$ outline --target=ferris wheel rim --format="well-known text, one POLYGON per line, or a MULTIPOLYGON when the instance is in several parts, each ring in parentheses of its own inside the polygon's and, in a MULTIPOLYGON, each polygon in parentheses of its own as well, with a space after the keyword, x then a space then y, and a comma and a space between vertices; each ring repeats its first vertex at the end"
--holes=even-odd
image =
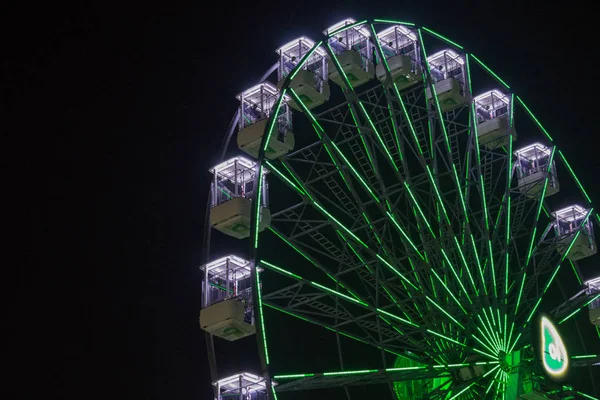
MULTIPOLYGON (((444 41, 468 56, 472 56, 480 65, 489 72, 493 79, 507 89, 511 89, 504 81, 473 55, 465 50, 462 46, 443 37, 430 29, 406 22, 388 20, 374 19, 356 22, 356 25, 361 24, 397 24, 422 29, 444 41)), ((261 321, 263 320, 262 311, 258 309, 261 303, 260 294, 257 289, 253 295, 255 298, 253 305, 257 319, 256 328, 257 344, 261 361, 263 365, 263 373, 270 390, 270 369, 261 350, 264 339, 264 334, 261 321)), ((255 266, 259 264, 259 258, 257 252, 257 245, 252 243, 254 238, 258 239, 258 231, 257 224, 259 207, 252 207, 251 215, 250 254, 255 266)), ((256 164, 256 175, 260 176, 261 170, 266 163, 265 154, 265 145, 268 141, 270 133, 263 135, 256 164)), ((234 116, 227 136, 227 140, 223 142, 221 160, 223 160, 231 137, 235 127, 235 121, 238 117, 238 111, 234 116)), ((289 74, 281 89, 276 108, 277 110, 290 84, 293 75, 289 74)), ((533 114, 529 112, 530 115, 546 135, 551 144, 555 142, 554 141, 533 114)), ((254 194, 253 203, 259 206, 260 202, 260 190, 256 190, 254 194)), ((273 126, 273 121, 278 111, 274 111, 270 116, 266 127, 273 126)), ((529 111, 527 107, 521 99, 515 93, 513 88, 510 93, 515 94, 517 99, 523 107, 529 111)), ((210 224, 207 223, 206 226, 208 241, 210 243, 210 224)), ((591 206, 591 200, 580 184, 580 188, 591 206)), ((253 280, 257 285, 259 279, 253 268, 253 280)), ((293 71, 300 70, 303 63, 301 61, 293 71)), ((314 44, 313 51, 322 43, 322 41, 314 44)), ((325 41, 332 35, 338 32, 332 32, 329 36, 325 34, 325 41)), ((263 81, 274 70, 272 66, 271 72, 263 77, 263 81)), ((205 255, 205 262, 208 262, 208 255, 205 255)), ((578 181, 573 171, 571 171, 574 178, 578 181)), ((266 341, 264 344, 264 351, 266 351, 266 341)), ((576 324, 578 332, 580 327, 576 324)))

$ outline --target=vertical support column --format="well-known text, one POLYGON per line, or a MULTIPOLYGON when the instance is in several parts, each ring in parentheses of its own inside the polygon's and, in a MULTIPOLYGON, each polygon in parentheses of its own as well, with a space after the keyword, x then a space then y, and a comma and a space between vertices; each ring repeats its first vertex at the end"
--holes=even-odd
POLYGON ((238 164, 237 160, 234 160, 234 196, 236 196, 237 197, 239 193, 238 186, 238 164))
POLYGON ((225 297, 227 297, 227 295, 229 292, 231 288, 230 289, 229 271, 230 271, 229 267, 230 261, 228 257, 225 262, 226 264, 226 281, 225 285, 226 289, 225 297))
MULTIPOLYGON (((213 181, 211 197, 212 198, 212 202, 211 206, 216 206, 218 203, 218 189, 217 185, 218 181, 217 174, 216 170, 213 170, 213 181)), ((206 211, 210 212, 210 208, 206 211)))
POLYGON ((505 361, 508 372, 508 379, 506 383, 506 398, 511 399, 516 399, 519 395, 523 394, 523 386, 521 370, 520 364, 521 360, 521 352, 520 350, 513 353, 506 355, 505 361))

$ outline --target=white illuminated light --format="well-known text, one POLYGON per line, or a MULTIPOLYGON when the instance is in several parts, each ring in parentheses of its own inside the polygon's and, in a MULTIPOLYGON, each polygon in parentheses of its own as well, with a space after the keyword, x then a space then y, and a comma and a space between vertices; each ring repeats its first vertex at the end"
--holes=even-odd
MULTIPOLYGON (((356 22, 357 21, 352 18, 347 18, 329 27, 324 31, 322 32, 325 34, 329 34, 330 32, 334 32, 339 29, 344 27, 345 26, 350 25, 356 22)), ((370 33, 369 30, 361 26, 360 28, 356 27, 350 28, 361 33, 362 35, 366 37, 370 37, 370 33)))
POLYGON ((228 377, 227 377, 213 383, 214 386, 219 385, 219 388, 224 391, 238 390, 241 388, 245 388, 249 392, 259 390, 266 390, 266 384, 264 379, 256 375, 248 373, 241 373, 228 377), (240 376, 242 379, 242 384, 240 388, 240 376))
MULTIPOLYGON (((293 40, 285 44, 275 51, 277 54, 286 53, 292 50, 297 50, 300 45, 303 45, 310 49, 314 47, 315 43, 314 41, 304 36, 293 40)), ((327 55, 326 51, 320 46, 314 51, 318 54, 323 57, 327 55)))
POLYGON ((557 330, 550 320, 543 315, 541 319, 540 333, 541 337, 540 356, 543 361, 543 366, 546 372, 554 378, 561 378, 566 374, 569 364, 569 360, 566 348, 557 330))
POLYGON ((209 271, 215 267, 217 267, 225 264, 228 259, 232 264, 233 264, 239 267, 244 267, 250 262, 246 260, 234 255, 229 255, 213 261, 207 264, 206 263, 206 267, 209 271))
MULTIPOLYGON (((260 95, 261 87, 264 94, 274 96, 279 96, 279 90, 272 84, 268 82, 263 82, 252 87, 237 95, 236 98, 241 101, 243 95, 244 98, 249 98, 256 95, 260 95)), ((288 95, 284 95, 284 101, 286 102, 290 100, 290 98, 288 95)))
POLYGON ((515 151, 514 154, 517 156, 521 156, 530 159, 535 159, 539 158, 543 156, 549 156, 551 152, 547 147, 539 143, 535 143, 515 151), (537 158, 535 156, 537 150, 537 158))
MULTIPOLYGON (((249 261, 234 255, 229 255, 213 261, 199 268, 202 270, 206 270, 211 278, 218 278, 226 280, 234 280, 239 281, 251 276, 251 266, 249 261), (227 263, 229 260, 229 266, 227 263)), ((263 268, 259 267, 256 268, 259 273, 263 271, 263 268)))
POLYGON ((385 29, 377 34, 377 37, 382 41, 386 40, 388 35, 391 38, 395 37, 395 31, 398 30, 402 34, 406 36, 413 41, 417 40, 416 34, 407 28, 401 25, 397 25, 385 29))
POLYGON ((577 205, 573 205, 575 206, 570 206, 557 211, 551 214, 557 219, 568 222, 583 218, 587 214, 587 210, 577 205))
POLYGON ((462 65, 466 64, 464 60, 460 55, 454 51, 450 49, 446 49, 438 52, 432 55, 427 58, 428 63, 435 66, 439 66, 444 64, 443 57, 445 55, 462 65))
MULTIPOLYGON (((494 100, 498 100, 507 105, 509 104, 509 100, 507 96, 503 93, 496 89, 494 89, 479 95, 473 98, 473 100, 477 106, 477 107, 482 108, 487 105, 492 105, 492 95, 494 98, 494 100)), ((496 109, 500 107, 496 106, 496 109)))
POLYGON ((256 167, 256 163, 242 156, 238 156, 225 161, 209 169, 210 172, 215 173, 219 173, 234 167, 236 160, 239 165, 248 169, 252 169, 256 167))
POLYGON ((591 287, 597 288, 600 289, 600 276, 585 282, 585 284, 591 287))

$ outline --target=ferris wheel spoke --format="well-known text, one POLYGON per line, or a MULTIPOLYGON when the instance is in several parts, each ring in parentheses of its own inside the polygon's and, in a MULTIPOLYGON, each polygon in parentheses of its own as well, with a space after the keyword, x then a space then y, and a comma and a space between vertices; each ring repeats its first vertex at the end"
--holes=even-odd
MULTIPOLYGON (((379 314, 383 318, 390 317, 396 322, 400 322, 415 327, 419 326, 407 320, 385 310, 391 306, 388 306, 381 308, 370 305, 363 300, 358 300, 323 286, 315 282, 305 280, 299 276, 282 269, 264 261, 260 264, 292 278, 309 284, 311 287, 323 290, 334 294, 342 299, 361 306, 379 314)), ((475 347, 472 348, 449 337, 441 334, 431 329, 427 329, 427 332, 443 338, 453 343, 472 350, 479 353, 493 358, 491 355, 475 347)), ((444 313, 446 317, 450 317, 452 319, 449 314, 444 313)))
MULTIPOLYGON (((579 229, 564 246, 566 247, 561 251, 562 255, 558 259, 553 268, 551 269, 552 273, 545 283, 543 290, 539 291, 535 297, 529 296, 529 292, 526 288, 524 291, 524 295, 531 298, 531 300, 525 303, 529 306, 526 311, 529 312, 524 324, 523 328, 528 325, 543 299, 546 292, 553 282, 570 250, 581 233, 579 229), (537 301, 533 302, 537 297, 537 301)), ((591 216, 594 209, 590 209, 587 213, 582 223, 583 226, 591 216)), ((518 344, 519 340, 522 336, 520 333, 511 346, 511 350, 518 344)))
MULTIPOLYGON (((405 185, 411 198, 417 207, 423 222, 426 224, 434 239, 435 239, 435 235, 431 229, 431 225, 423 214, 419 206, 416 202, 415 198, 410 191, 407 183, 405 181, 405 185)), ((397 90, 397 88, 394 83, 395 91, 400 102, 403 106, 404 113, 406 118, 406 107, 404 107, 402 99, 397 90)), ((469 276, 471 284, 472 283, 474 291, 477 292, 472 276, 470 272, 469 268, 465 268, 469 276)), ((456 248, 460 254, 462 261, 466 262, 462 251, 457 242, 456 248)), ((466 208, 464 208, 464 201, 463 204, 463 210, 466 219, 466 208)), ((409 117, 407 119, 412 129, 412 125, 409 117)), ((387 72, 389 76, 389 69, 386 63, 387 72)), ((467 292, 463 289, 463 290, 468 297, 467 292)), ((381 50, 380 45, 377 49, 381 50)), ((421 241, 425 243, 425 239, 421 241)), ((460 190, 457 192, 461 193, 460 190)), ((438 243, 437 241, 434 242, 438 243)))
MULTIPOLYGON (((357 305, 361 308, 371 312, 358 317, 352 314, 347 308, 342 306, 343 314, 333 312, 332 307, 324 304, 320 302, 319 298, 315 298, 314 293, 304 293, 301 297, 296 293, 292 293, 295 303, 285 306, 293 309, 301 305, 307 305, 332 315, 334 313, 336 317, 345 321, 338 324, 339 327, 350 324, 356 324, 363 329, 369 328, 371 330, 363 332, 368 335, 371 335, 373 331, 380 332, 373 323, 366 324, 365 317, 376 316, 380 317, 392 327, 399 323, 405 326, 418 327, 415 323, 413 323, 408 320, 386 310, 398 306, 393 304, 385 306, 378 307, 371 305, 362 299, 357 299, 343 294, 338 291, 331 289, 316 282, 307 280, 299 276, 263 260, 260 265, 264 267, 303 283, 307 286, 317 290, 319 297, 323 297, 322 295, 334 296, 353 305, 357 305)), ((386 328, 386 337, 390 339, 399 340, 406 340, 406 334, 401 332, 397 333, 386 328)), ((267 295, 264 299, 269 300, 271 297, 267 295)))
MULTIPOLYGON (((381 348, 377 343, 373 341, 368 337, 361 337, 356 334, 340 328, 332 323, 329 323, 317 320, 308 314, 301 315, 297 310, 291 309, 291 310, 270 301, 264 301, 264 305, 269 308, 303 321, 316 325, 347 338, 382 350, 390 354, 398 356, 402 355, 403 349, 400 347, 387 344, 381 348)), ((419 347, 415 347, 408 349, 411 351, 424 351, 419 347)))
MULTIPOLYGON (((366 190, 366 191, 370 193, 377 202, 381 212, 387 213, 391 218, 394 223, 394 225, 398 230, 404 239, 410 244, 412 248, 421 259, 423 258, 415 245, 407 235, 406 232, 389 212, 385 210, 365 180, 356 169, 352 167, 342 150, 331 141, 316 119, 312 115, 308 109, 303 105, 304 110, 311 119, 316 132, 320 140, 324 140, 324 142, 326 147, 328 142, 334 150, 329 154, 334 153, 343 161, 345 165, 350 167, 351 174, 357 179, 366 190)), ((297 96, 292 89, 291 93, 292 93, 298 103, 302 104, 301 100, 297 96)), ((362 215, 365 215, 364 210, 362 215)), ((409 191, 410 189, 406 186, 409 191)))

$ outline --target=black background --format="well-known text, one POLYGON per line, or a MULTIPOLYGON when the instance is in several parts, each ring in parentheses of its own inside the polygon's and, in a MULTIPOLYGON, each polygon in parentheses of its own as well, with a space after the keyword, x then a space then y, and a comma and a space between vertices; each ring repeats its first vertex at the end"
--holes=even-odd
POLYGON ((100 2, 3 5, 2 44, 2 94, 4 197, 10 204, 4 211, 8 236, 5 269, 8 273, 4 282, 9 294, 4 320, 9 336, 5 343, 9 398, 32 398, 34 394, 55 398, 203 399, 210 395, 206 349, 198 323, 202 237, 209 167, 216 162, 222 137, 236 106, 235 95, 255 82, 275 59, 274 49, 299 35, 317 38, 323 29, 343 18, 394 18, 423 24, 464 45, 495 70, 520 94, 550 131, 593 198, 600 198, 596 175, 600 172, 597 150, 597 24, 591 9, 582 3, 422 1, 412 2, 371 0, 328 2, 210 2, 120 3, 100 2))

